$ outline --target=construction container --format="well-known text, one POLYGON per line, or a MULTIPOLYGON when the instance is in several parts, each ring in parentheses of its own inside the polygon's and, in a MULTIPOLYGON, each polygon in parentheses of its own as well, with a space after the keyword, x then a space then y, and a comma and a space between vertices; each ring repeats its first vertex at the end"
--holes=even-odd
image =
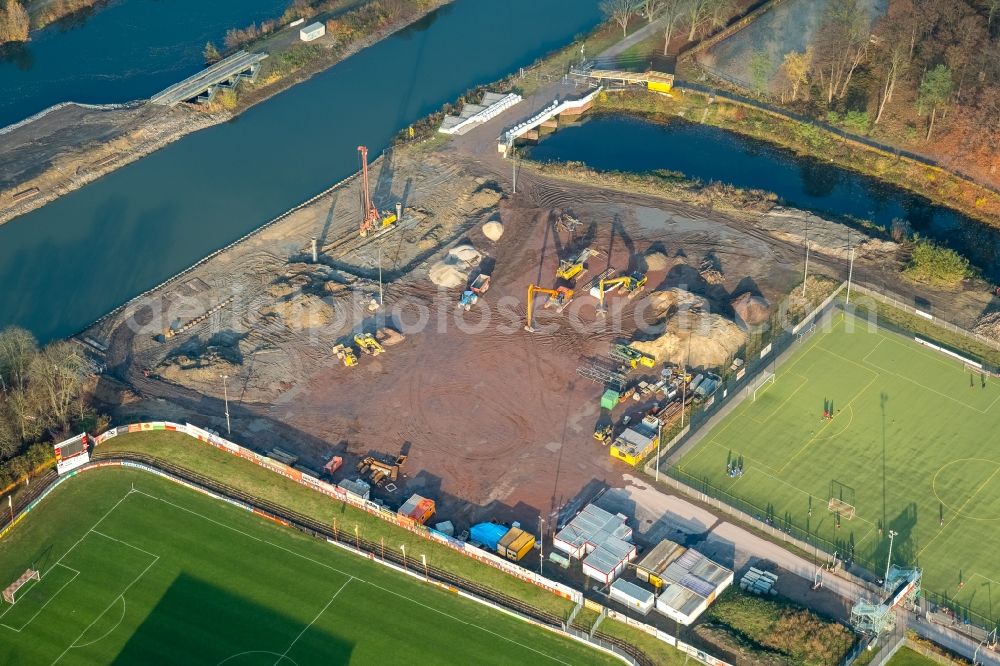
POLYGON ((613 599, 645 616, 654 607, 655 597, 653 593, 633 583, 623 580, 617 580, 609 587, 609 596, 613 599))
POLYGON ((365 500, 370 499, 370 484, 359 479, 357 480, 344 479, 337 484, 337 486, 344 490, 365 500))
POLYGON ((433 500, 414 494, 401 506, 397 513, 399 515, 407 517, 422 525, 426 523, 433 515, 435 511, 435 504, 433 500))
POLYGON ((449 536, 454 536, 454 524, 450 521, 438 522, 434 527, 436 531, 449 536))
POLYGON ((488 549, 495 552, 499 545, 500 540, 505 536, 509 529, 504 526, 494 523, 480 523, 470 527, 470 537, 472 541, 483 546, 488 549))
POLYGON ((333 456, 324 466, 324 472, 332 476, 343 464, 343 458, 340 456, 333 456))
POLYGON ((535 546, 535 537, 531 534, 517 527, 512 527, 503 537, 499 542, 497 552, 508 559, 515 561, 519 561, 535 546))
POLYGON ((312 41, 326 34, 326 30, 325 25, 320 22, 315 22, 301 29, 300 30, 300 40, 304 42, 312 41))
POLYGON ((601 400, 601 408, 611 410, 618 405, 620 397, 620 393, 612 389, 608 389, 603 393, 601 400))

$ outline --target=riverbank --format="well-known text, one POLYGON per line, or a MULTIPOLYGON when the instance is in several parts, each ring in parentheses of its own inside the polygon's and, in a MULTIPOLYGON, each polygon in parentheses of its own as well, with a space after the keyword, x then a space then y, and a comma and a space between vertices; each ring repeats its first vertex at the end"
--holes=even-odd
POLYGON ((419 4, 418 10, 348 39, 338 39, 331 34, 306 45, 298 41, 298 28, 286 28, 248 47, 270 53, 256 82, 243 85, 232 99, 226 93, 220 102, 204 107, 181 105, 169 108, 146 104, 133 104, 123 108, 100 108, 72 104, 62 105, 6 132, 0 150, 0 224, 36 209, 99 178, 158 150, 190 133, 231 120, 247 109, 323 71, 422 19, 453 0, 427 0, 419 4))
POLYGON ((1000 194, 939 167, 926 165, 837 136, 808 123, 800 122, 756 108, 714 98, 697 92, 675 89, 669 96, 638 90, 600 95, 594 106, 596 112, 632 114, 653 122, 665 123, 671 118, 680 117, 693 122, 706 124, 787 148, 800 155, 810 156, 900 187, 927 198, 930 202, 948 207, 995 228, 1000 228, 1000 194))

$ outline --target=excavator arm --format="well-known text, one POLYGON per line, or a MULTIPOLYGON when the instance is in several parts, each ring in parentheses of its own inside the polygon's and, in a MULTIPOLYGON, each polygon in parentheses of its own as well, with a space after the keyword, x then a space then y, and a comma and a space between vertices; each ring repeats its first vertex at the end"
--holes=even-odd
POLYGON ((605 314, 606 310, 604 304, 605 288, 626 284, 631 280, 630 276, 625 275, 603 279, 599 282, 598 289, 599 293, 598 298, 599 302, 597 312, 602 315, 605 314))

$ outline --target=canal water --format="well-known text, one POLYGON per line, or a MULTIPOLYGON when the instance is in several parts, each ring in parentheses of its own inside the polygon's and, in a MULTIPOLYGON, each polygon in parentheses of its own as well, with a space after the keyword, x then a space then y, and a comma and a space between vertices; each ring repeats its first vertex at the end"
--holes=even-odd
POLYGON ((16 122, 60 102, 117 103, 144 98, 200 70, 204 65, 202 52, 206 42, 213 41, 221 50, 226 30, 279 17, 288 4, 288 0, 110 0, 108 4, 66 18, 32 33, 30 42, 0 50, 0 127, 16 122))
POLYGON ((913 230, 962 253, 989 278, 1000 279, 1000 232, 947 208, 933 205, 925 199, 902 189, 845 169, 762 142, 714 127, 676 120, 664 124, 631 117, 596 115, 577 125, 561 129, 530 150, 532 159, 547 161, 579 161, 597 169, 641 172, 662 169, 681 172, 689 177, 770 191, 778 195, 786 205, 836 217, 849 216, 870 221, 888 230, 896 218, 908 220, 913 230))
POLYGON ((568 42, 601 21, 597 0, 461 0, 303 83, 252 108, 231 122, 194 133, 147 157, 24 216, 0 226, 0 327, 13 323, 28 328, 42 341, 75 333, 110 310, 357 170, 357 146, 364 143, 377 156, 398 131, 474 86, 497 78, 568 42))

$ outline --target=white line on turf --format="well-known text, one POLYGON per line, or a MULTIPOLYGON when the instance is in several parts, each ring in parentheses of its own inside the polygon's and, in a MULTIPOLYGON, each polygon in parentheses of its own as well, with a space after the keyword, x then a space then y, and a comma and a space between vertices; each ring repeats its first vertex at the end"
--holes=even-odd
POLYGON ((305 627, 301 631, 278 658, 274 663, 275 666, 285 658, 294 646, 301 638, 326 611, 337 597, 355 577, 351 576, 344 583, 333 595, 323 607, 305 627))
POLYGON ((123 589, 121 593, 114 598, 84 629, 77 637, 52 663, 53 665, 59 662, 67 652, 75 647, 81 647, 76 644, 93 626, 102 617, 108 612, 117 601, 119 597, 123 598, 130 588, 142 578, 159 560, 159 556, 154 556, 153 561, 141 572, 123 589))
POLYGON ((466 621, 440 610, 404 596, 394 591, 348 573, 285 547, 247 533, 236 528, 165 499, 152 495, 136 488, 133 492, 143 495, 153 500, 161 502, 193 515, 231 531, 241 534, 246 537, 284 551, 294 556, 313 563, 319 566, 352 578, 427 609, 462 624, 475 628, 530 651, 556 662, 570 666, 569 663, 519 642, 480 626, 466 621))
MULTIPOLYGON (((63 589, 75 580, 80 574, 80 572, 70 567, 64 565, 58 564, 60 566, 73 572, 73 576, 67 581, 48 599, 45 602, 20 628, 15 628, 9 625, 5 624, 0 625, 17 633, 19 633, 30 625, 53 599, 57 597, 61 593, 63 589)), ((50 570, 57 565, 54 565, 50 570)), ((15 607, 12 604, 11 608, 15 607)), ((5 616, 7 611, 4 612, 5 616)))
POLYGON ((112 633, 116 629, 119 627, 124 620, 126 612, 126 602, 124 596, 121 595, 117 598, 121 600, 121 616, 117 622, 103 634, 97 638, 82 644, 74 644, 74 648, 83 648, 94 644, 102 640, 112 633))

